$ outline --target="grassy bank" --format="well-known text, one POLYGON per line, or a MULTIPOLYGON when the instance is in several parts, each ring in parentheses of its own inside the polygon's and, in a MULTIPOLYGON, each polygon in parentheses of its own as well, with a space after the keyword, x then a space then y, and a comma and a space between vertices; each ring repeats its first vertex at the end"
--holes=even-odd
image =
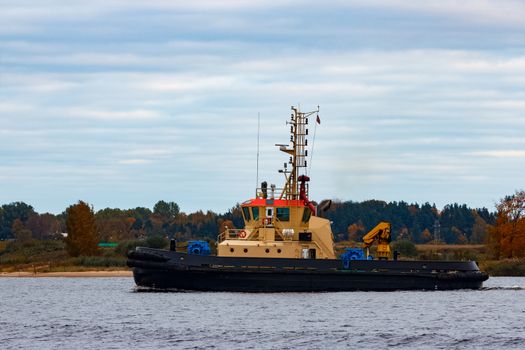
POLYGON ((100 249, 98 256, 90 256, 70 257, 66 251, 64 242, 59 240, 44 240, 42 241, 35 240, 27 242, 9 242, 0 253, 0 272, 16 272, 21 271, 37 273, 50 272, 86 271, 91 270, 118 270, 127 269, 126 262, 126 257, 112 249, 100 249))
POLYGON ((159 236, 155 236, 142 240, 132 240, 119 242, 117 248, 99 248, 97 254, 93 256, 85 256, 71 257, 67 252, 64 240, 32 240, 25 242, 12 241, 8 242, 3 241, 0 247, 0 272, 10 273, 15 272, 26 272, 39 273, 54 272, 99 271, 130 270, 126 265, 126 252, 138 246, 144 246, 154 248, 167 248, 169 244, 168 240, 159 236))
POLYGON ((518 260, 518 259, 507 260, 489 261, 481 261, 479 264, 481 269, 486 272, 491 276, 525 276, 525 259, 518 260))
POLYGON ((416 247, 418 253, 417 258, 423 260, 460 260, 458 261, 468 260, 481 261, 486 259, 486 249, 485 245, 464 245, 442 244, 418 244, 416 247))
POLYGON ((457 245, 435 244, 426 244, 422 245, 417 245, 418 258, 428 260, 470 260, 477 261, 481 270, 486 272, 491 276, 525 276, 525 259, 487 260, 487 253, 485 245, 457 245))

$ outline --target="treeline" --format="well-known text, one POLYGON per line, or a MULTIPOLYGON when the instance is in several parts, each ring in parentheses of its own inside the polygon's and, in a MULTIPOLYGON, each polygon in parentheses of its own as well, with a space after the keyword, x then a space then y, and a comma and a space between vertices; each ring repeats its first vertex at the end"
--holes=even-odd
MULTIPOLYGON (((223 214, 218 214, 211 211, 198 211, 188 214, 181 212, 178 205, 174 202, 158 201, 153 209, 142 207, 130 209, 107 208, 96 211, 94 215, 98 238, 103 242, 114 242, 158 236, 168 237, 183 240, 198 238, 208 238, 215 239, 219 231, 223 231, 225 226, 232 227, 242 227, 243 221, 239 204, 223 214)), ((14 239, 22 241, 33 239, 51 239, 63 237, 63 233, 67 233, 67 211, 57 215, 48 213, 40 214, 36 212, 32 206, 22 202, 16 202, 0 206, 0 239, 14 239)))
POLYGON ((392 233, 393 239, 406 239, 416 243, 426 243, 436 239, 451 244, 484 243, 489 227, 495 223, 495 214, 485 208, 479 209, 473 209, 456 203, 445 206, 443 210, 438 210, 434 204, 426 203, 422 205, 403 202, 389 202, 374 200, 360 202, 349 201, 332 203, 331 208, 321 215, 333 221, 332 228, 337 240, 347 240, 360 241, 363 235, 381 221, 386 221, 392 223, 392 233))
MULTIPOLYGON (((328 211, 319 214, 333 221, 332 227, 336 240, 349 240, 360 241, 363 235, 381 221, 389 221, 392 225, 394 239, 407 239, 417 243, 426 243, 436 238, 447 243, 483 243, 489 228, 496 223, 496 215, 485 208, 474 209, 458 204, 446 205, 442 211, 427 203, 422 205, 403 202, 388 202, 372 200, 361 202, 334 202, 328 211)), ((239 204, 222 214, 218 214, 212 211, 197 211, 189 214, 182 212, 176 202, 158 201, 152 209, 143 207, 128 209, 107 208, 96 211, 94 215, 98 236, 101 242, 114 242, 160 236, 184 240, 199 238, 215 239, 218 233, 227 228, 242 228, 243 222, 239 204)), ((0 206, 0 239, 16 239, 22 241, 32 239, 49 239, 62 237, 61 233, 67 232, 66 223, 67 215, 66 211, 58 215, 47 213, 39 214, 27 203, 17 202, 0 206)))

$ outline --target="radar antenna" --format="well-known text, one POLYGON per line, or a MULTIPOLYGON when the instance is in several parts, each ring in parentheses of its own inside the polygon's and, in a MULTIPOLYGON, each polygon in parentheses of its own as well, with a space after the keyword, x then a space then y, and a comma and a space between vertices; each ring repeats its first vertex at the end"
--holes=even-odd
POLYGON ((299 108, 291 106, 292 113, 289 122, 286 123, 290 125, 290 144, 286 145, 278 144, 280 150, 290 155, 288 163, 292 166, 291 170, 287 170, 286 162, 284 165, 284 169, 279 171, 285 174, 286 182, 281 197, 290 200, 296 200, 301 199, 302 195, 307 195, 308 189, 304 187, 304 182, 310 180, 306 177, 308 152, 307 148, 308 144, 308 117, 319 112, 319 106, 316 110, 309 112, 301 112, 299 108), (302 183, 301 189, 300 182, 302 183))

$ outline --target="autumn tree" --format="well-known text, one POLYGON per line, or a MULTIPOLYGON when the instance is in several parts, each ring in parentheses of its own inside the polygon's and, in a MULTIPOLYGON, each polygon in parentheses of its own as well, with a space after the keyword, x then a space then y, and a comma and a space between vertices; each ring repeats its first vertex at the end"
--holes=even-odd
POLYGON ((482 243, 486 240, 486 236, 490 226, 477 212, 473 210, 472 213, 474 217, 474 223, 472 229, 472 233, 471 237, 470 242, 476 244, 482 243))
POLYGON ((12 226, 12 231, 14 236, 17 241, 23 242, 27 242, 31 240, 32 238, 32 232, 28 229, 25 226, 23 222, 19 219, 15 219, 12 226))
POLYGON ((54 214, 47 213, 41 214, 35 213, 30 215, 25 225, 32 233, 33 237, 37 239, 44 239, 49 238, 60 231, 60 223, 54 214))
POLYGON ((99 239, 95 223, 95 218, 93 208, 83 201, 79 201, 78 203, 67 208, 66 212, 67 216, 66 221, 67 232, 68 234, 65 240, 68 252, 71 256, 88 255, 93 255, 96 253, 99 239))
POLYGON ((360 236, 363 232, 364 234, 364 229, 363 225, 361 221, 356 222, 358 223, 354 223, 348 226, 347 230, 348 234, 348 239, 352 241, 358 241, 360 240, 360 236))
POLYGON ((223 232, 228 229, 234 229, 236 228, 231 220, 223 219, 222 218, 217 220, 219 234, 223 232))
POLYGON ((525 191, 521 190, 510 196, 503 198, 496 206, 497 210, 496 225, 489 230, 489 235, 487 241, 489 249, 495 259, 504 258, 525 257, 525 191))
POLYGON ((402 227, 399 232, 397 239, 400 240, 410 240, 410 238, 409 231, 407 227, 402 227))
POLYGON ((130 216, 128 211, 124 211, 119 209, 106 208, 98 211, 95 215, 96 226, 98 230, 100 239, 105 242, 115 242, 125 240, 133 239, 134 235, 132 232, 132 228, 136 220, 135 218, 130 216))
POLYGON ((428 228, 425 228, 421 234, 422 243, 423 242, 429 242, 432 238, 432 234, 428 228))

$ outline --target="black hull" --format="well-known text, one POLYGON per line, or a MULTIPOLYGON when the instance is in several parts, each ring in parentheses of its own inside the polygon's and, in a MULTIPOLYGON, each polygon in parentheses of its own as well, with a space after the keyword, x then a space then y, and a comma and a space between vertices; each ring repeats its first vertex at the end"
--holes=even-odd
POLYGON ((229 291, 242 292, 304 292, 422 290, 479 289, 488 277, 485 273, 480 272, 475 262, 415 261, 353 261, 345 269, 341 260, 272 259, 248 258, 228 258, 222 257, 190 255, 170 251, 144 248, 138 248, 129 253, 128 266, 132 267, 136 284, 140 287, 167 290, 229 291))

